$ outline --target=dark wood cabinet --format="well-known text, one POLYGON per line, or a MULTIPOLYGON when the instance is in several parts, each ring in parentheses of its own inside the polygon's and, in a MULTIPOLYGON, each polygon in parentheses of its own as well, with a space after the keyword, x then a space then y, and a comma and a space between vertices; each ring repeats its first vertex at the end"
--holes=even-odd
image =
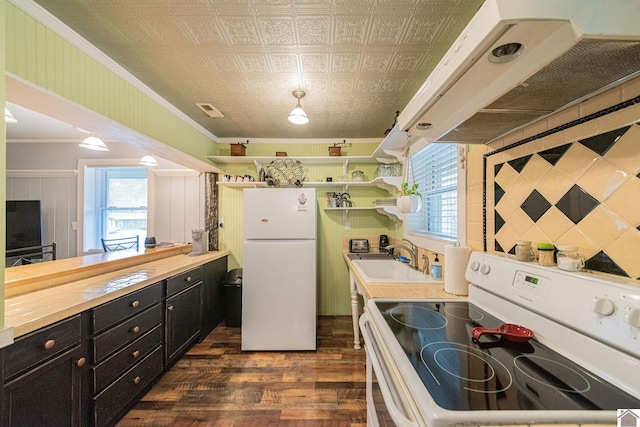
POLYGON ((99 306, 91 310, 92 340, 93 355, 92 360, 92 367, 93 425, 98 426, 113 425, 139 398, 162 372, 163 368, 162 359, 164 282, 159 282, 99 306))
POLYGON ((167 293, 165 317, 165 364, 170 367, 197 339, 200 333, 201 323, 202 277, 202 266, 198 268, 174 277, 167 279, 167 293))
POLYGON ((2 426, 78 426, 84 424, 82 420, 88 394, 84 372, 88 369, 87 350, 81 336, 83 315, 77 315, 70 318, 21 337, 12 345, 3 350, 3 372, 4 384, 2 396, 2 426))
POLYGON ((227 256, 128 294, 18 338, 12 345, 0 350, 0 401, 1 405, 0 426, 113 426, 152 386, 162 373, 176 362, 196 340, 204 338, 221 320, 223 309, 221 284, 227 269, 227 256))
POLYGON ((202 302, 202 323, 199 341, 202 341, 222 320, 224 307, 223 300, 222 282, 227 272, 228 265, 227 256, 207 263, 203 267, 202 302))

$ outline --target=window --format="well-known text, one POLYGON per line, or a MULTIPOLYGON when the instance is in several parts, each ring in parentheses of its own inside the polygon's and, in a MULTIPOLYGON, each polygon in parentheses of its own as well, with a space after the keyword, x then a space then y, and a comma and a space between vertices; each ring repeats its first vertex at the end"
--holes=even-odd
POLYGON ((84 180, 83 251, 101 250, 101 238, 109 239, 134 236, 139 235, 142 242, 146 236, 147 230, 147 196, 148 188, 147 169, 139 167, 92 167, 86 166, 84 173, 84 180))
MULTIPOLYGON (((405 216, 405 233, 408 238, 422 240, 414 243, 434 251, 443 251, 444 245, 457 240, 463 242, 464 236, 464 181, 465 175, 458 167, 458 145, 447 143, 431 143, 411 157, 415 179, 418 184, 418 190, 422 195, 422 207, 419 212, 405 216)), ((459 147, 464 150, 464 146, 459 147)), ((411 181, 411 171, 409 177, 411 181)))

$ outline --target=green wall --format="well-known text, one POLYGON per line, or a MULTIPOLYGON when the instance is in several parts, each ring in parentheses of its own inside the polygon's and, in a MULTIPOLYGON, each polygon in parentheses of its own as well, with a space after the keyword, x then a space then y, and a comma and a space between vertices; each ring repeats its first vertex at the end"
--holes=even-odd
MULTIPOLYGON (((6 126, 5 121, 2 120, 0 126, 0 141, 2 149, 0 155, 0 223, 6 224, 6 126)), ((0 269, 0 329, 4 327, 4 269, 0 269)), ((0 30, 0 69, 5 70, 5 47, 6 33, 0 30)), ((0 227, 0 259, 5 259, 6 243, 6 227, 0 227)), ((0 102, 4 108, 6 100, 6 81, 4 78, 0 80, 0 102)), ((5 2, 0 0, 0 22, 5 22, 5 2)))
MULTIPOLYGON (((318 226, 318 256, 317 260, 318 282, 318 314, 323 315, 343 315, 350 314, 350 300, 348 271, 342 255, 343 245, 351 237, 377 238, 378 234, 388 234, 394 237, 401 236, 401 223, 392 220, 372 210, 364 211, 350 211, 346 220, 350 223, 350 230, 345 230, 344 211, 329 211, 323 210, 327 205, 326 191, 343 192, 343 185, 336 182, 336 186, 317 186, 318 226)), ((224 227, 219 230, 220 248, 232 251, 228 268, 242 267, 243 211, 242 188, 220 185, 219 190, 219 216, 224 219, 224 227)), ((254 156, 266 155, 271 156, 277 151, 286 151, 288 155, 327 156, 327 144, 279 144, 271 146, 266 144, 248 145, 246 154, 254 156)), ((371 206, 375 199, 385 199, 393 197, 387 191, 371 186, 351 186, 347 190, 356 206, 371 206)), ((329 176, 335 179, 343 174, 343 164, 315 164, 305 161, 303 166, 308 181, 323 181, 329 176)), ((257 177, 257 172, 253 164, 236 164, 232 165, 218 165, 230 175, 243 175, 248 174, 257 177)), ((369 156, 378 144, 355 144, 344 150, 350 155, 369 156)), ((377 164, 360 164, 349 162, 347 173, 350 177, 352 170, 363 170, 368 180, 373 178, 377 164)))
POLYGON ((43 89, 87 108, 200 160, 207 161, 206 155, 215 154, 215 143, 136 88, 86 54, 10 3, 4 2, 6 14, 3 20, 6 34, 6 59, 5 70, 43 89))

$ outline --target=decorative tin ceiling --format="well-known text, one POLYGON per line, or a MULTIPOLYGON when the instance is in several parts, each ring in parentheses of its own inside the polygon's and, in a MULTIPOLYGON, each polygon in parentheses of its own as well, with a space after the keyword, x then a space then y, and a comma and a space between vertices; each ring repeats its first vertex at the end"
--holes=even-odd
POLYGON ((404 107, 482 3, 482 0, 35 0, 41 5, 217 137, 262 138, 381 138, 393 124, 396 113, 404 107), (307 95, 300 101, 310 120, 309 125, 295 126, 285 120, 297 102, 291 92, 301 88, 307 95), (197 107, 195 103, 208 103, 223 114, 225 118, 211 118, 197 107))

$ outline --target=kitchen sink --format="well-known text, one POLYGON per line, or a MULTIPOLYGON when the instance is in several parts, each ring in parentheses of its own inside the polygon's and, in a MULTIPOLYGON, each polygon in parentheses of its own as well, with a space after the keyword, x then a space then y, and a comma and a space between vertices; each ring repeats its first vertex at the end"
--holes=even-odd
POLYGON ((408 266, 408 264, 389 258, 385 259, 352 259, 352 263, 364 280, 369 283, 441 283, 441 280, 432 279, 429 275, 426 275, 408 266))

